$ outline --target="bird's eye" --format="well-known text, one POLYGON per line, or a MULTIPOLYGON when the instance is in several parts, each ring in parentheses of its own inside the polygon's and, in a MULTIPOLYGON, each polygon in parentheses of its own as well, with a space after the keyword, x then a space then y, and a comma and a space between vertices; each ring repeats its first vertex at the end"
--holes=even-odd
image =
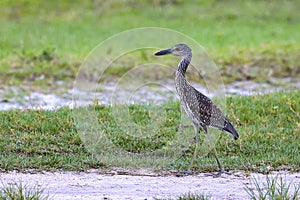
POLYGON ((177 47, 176 49, 175 47, 175 51, 180 51, 180 48, 177 47))

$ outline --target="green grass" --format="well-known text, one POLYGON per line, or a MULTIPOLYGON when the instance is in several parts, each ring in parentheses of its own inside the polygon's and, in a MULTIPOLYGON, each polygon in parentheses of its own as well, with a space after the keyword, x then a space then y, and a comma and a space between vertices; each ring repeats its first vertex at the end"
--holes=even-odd
POLYGON ((245 185, 245 189, 248 194, 249 198, 253 200, 264 200, 268 199, 285 200, 295 200, 299 198, 300 185, 292 185, 294 186, 294 190, 292 193, 291 190, 292 182, 287 183, 282 177, 282 176, 278 174, 274 177, 269 177, 267 174, 266 179, 266 183, 262 183, 262 181, 253 177, 251 180, 251 184, 254 185, 254 188, 250 187, 252 186, 245 185))
POLYGON ((97 162, 91 157, 85 157, 88 155, 82 144, 80 139, 76 133, 70 114, 71 110, 67 109, 62 109, 56 112, 48 111, 17 111, 1 112, 1 156, 0 160, 2 164, 1 169, 3 170, 22 169, 51 170, 59 169, 78 170, 96 165, 97 166, 101 166, 101 164, 97 162))
MULTIPOLYGON (((86 170, 92 168, 109 168, 118 166, 131 169, 146 168, 153 170, 172 169, 178 169, 185 170, 189 163, 194 144, 189 141, 194 138, 193 128, 189 126, 178 132, 179 123, 190 124, 189 120, 182 118, 180 111, 180 104, 170 102, 158 108, 148 105, 132 105, 128 107, 127 119, 120 113, 119 107, 100 106, 71 110, 67 108, 62 108, 55 111, 17 110, 0 112, 0 137, 0 167, 1 171, 16 170, 22 171, 27 169, 42 170, 86 170), (156 111, 157 115, 148 111, 156 111), (88 117, 95 115, 95 118, 88 117)), ((223 132, 216 145, 220 160, 226 169, 235 170, 253 171, 267 173, 274 170, 300 171, 299 153, 300 149, 299 132, 300 105, 299 101, 300 93, 296 92, 281 92, 265 95, 257 95, 245 97, 235 96, 227 99, 228 115, 240 134, 240 139, 236 141, 223 132)), ((217 166, 212 153, 204 154, 200 151, 200 156, 196 160, 193 167, 193 171, 200 172, 217 171, 217 166)), ((204 134, 200 133, 200 143, 205 140, 204 134)))
POLYGON ((200 195, 191 193, 187 193, 187 194, 180 195, 175 198, 158 198, 154 197, 154 200, 209 200, 211 199, 211 195, 201 194, 200 195))
POLYGON ((0 200, 45 200, 50 199, 49 196, 45 195, 44 193, 44 189, 39 187, 40 186, 30 186, 25 184, 19 183, 13 183, 15 184, 5 185, 3 183, 0 189, 0 200))
MULTIPOLYGON (((0 64, 1 84, 7 84, 18 85, 32 83, 38 85, 48 83, 53 80, 70 79, 74 78, 79 67, 83 60, 94 47, 107 38, 122 31, 139 27, 161 27, 173 29, 183 33, 193 38, 207 49, 208 53, 220 67, 221 74, 225 76, 224 81, 229 82, 248 79, 264 81, 272 77, 284 77, 288 76, 299 77, 299 55, 300 37, 298 33, 300 29, 300 15, 297 9, 300 5, 298 1, 230 1, 166 1, 126 1, 115 0, 110 2, 80 1, 68 2, 53 1, 49 2, 31 1, 18 1, 2 1, 0 8, 0 21, 1 25, 0 36, 0 56, 2 60, 0 64), (44 74, 47 81, 38 82, 37 77, 44 74), (259 74, 251 67, 258 68, 259 74), (51 55, 47 59, 45 53, 51 55)), ((123 69, 129 67, 124 65, 123 69)))

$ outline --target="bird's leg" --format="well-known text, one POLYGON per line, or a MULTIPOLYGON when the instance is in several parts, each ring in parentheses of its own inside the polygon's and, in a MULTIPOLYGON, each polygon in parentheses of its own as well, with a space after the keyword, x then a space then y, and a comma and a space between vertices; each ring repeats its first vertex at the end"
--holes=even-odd
POLYGON ((217 162, 219 170, 218 173, 213 175, 214 177, 218 177, 223 173, 230 174, 228 175, 232 174, 230 173, 227 171, 226 171, 223 169, 221 164, 217 155, 217 153, 214 143, 213 145, 210 137, 208 134, 210 146, 211 144, 213 147, 214 152, 214 156, 217 162))
POLYGON ((198 149, 198 139, 199 129, 198 125, 197 125, 193 123, 194 131, 195 129, 196 141, 195 148, 193 154, 193 156, 189 165, 187 171, 181 171, 180 173, 183 175, 187 175, 191 174, 191 168, 196 157, 198 149))
POLYGON ((198 147, 198 138, 199 130, 198 125, 197 125, 193 123, 194 131, 195 129, 196 141, 195 148, 194 150, 192 159, 189 166, 188 167, 187 172, 191 173, 191 168, 195 159, 197 155, 198 147))
POLYGON ((219 170, 217 174, 214 175, 214 177, 218 177, 223 173, 225 172, 222 167, 220 162, 218 158, 215 146, 213 146, 214 154, 216 160, 218 165, 219 170))
POLYGON ((218 165, 219 171, 222 171, 223 169, 218 158, 215 146, 213 147, 214 153, 214 155, 216 159, 218 165))

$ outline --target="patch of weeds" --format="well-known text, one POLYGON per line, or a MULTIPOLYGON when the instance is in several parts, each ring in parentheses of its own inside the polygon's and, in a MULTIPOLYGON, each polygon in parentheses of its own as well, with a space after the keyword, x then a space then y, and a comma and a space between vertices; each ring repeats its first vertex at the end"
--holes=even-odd
POLYGON ((258 199, 261 200, 269 199, 282 200, 296 200, 299 198, 300 186, 300 185, 294 185, 294 190, 292 193, 291 188, 292 182, 287 183, 278 173, 274 178, 267 176, 266 177, 266 183, 264 183, 260 180, 256 178, 255 177, 251 178, 251 185, 255 185, 253 189, 251 186, 245 185, 245 189, 248 194, 249 197, 254 200, 258 199))
POLYGON ((172 198, 160 198, 154 197, 154 200, 207 200, 211 199, 211 195, 203 194, 205 193, 201 194, 194 194, 189 192, 189 193, 177 196, 178 197, 172 198))
POLYGON ((50 199, 49 196, 44 194, 44 188, 42 188, 38 186, 30 186, 26 184, 19 183, 15 183, 7 185, 6 185, 2 183, 2 187, 0 189, 0 200, 45 200, 50 199))

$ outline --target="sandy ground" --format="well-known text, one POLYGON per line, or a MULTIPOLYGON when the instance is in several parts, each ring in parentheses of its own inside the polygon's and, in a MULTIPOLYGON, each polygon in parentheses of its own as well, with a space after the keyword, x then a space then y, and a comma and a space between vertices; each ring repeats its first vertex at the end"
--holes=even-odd
MULTIPOLYGON (((119 175, 117 172, 108 174, 103 174, 95 172, 84 173, 68 172, 47 172, 34 174, 29 173, 8 172, 10 173, 0 173, 2 185, 19 182, 32 186, 37 185, 45 189, 45 194, 49 194, 52 199, 73 199, 90 199, 119 200, 123 199, 130 200, 146 199, 149 200, 155 197, 173 198, 179 195, 185 194, 189 192, 197 194, 210 194, 213 199, 250 199, 244 189, 245 184, 250 184, 250 177, 254 177, 260 180, 265 181, 264 175, 254 173, 247 176, 242 172, 237 172, 232 175, 225 174, 220 177, 216 178, 206 173, 194 175, 179 177, 171 173, 159 174, 148 173, 131 175, 119 175)), ((292 181, 293 184, 300 185, 300 173, 296 173, 280 172, 281 176, 288 182, 292 181)))

